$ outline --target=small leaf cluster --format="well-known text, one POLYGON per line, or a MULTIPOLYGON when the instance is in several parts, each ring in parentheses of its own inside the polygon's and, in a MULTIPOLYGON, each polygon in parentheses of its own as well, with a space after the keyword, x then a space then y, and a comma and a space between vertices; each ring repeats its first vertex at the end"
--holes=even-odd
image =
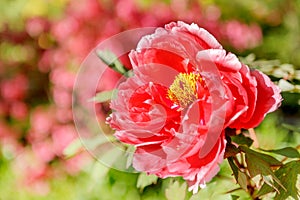
POLYGON ((275 200, 286 199, 291 197, 295 199, 300 199, 299 183, 297 183, 297 179, 300 174, 300 154, 296 148, 286 147, 281 149, 271 150, 258 149, 254 150, 251 147, 253 140, 249 137, 247 137, 244 131, 237 135, 232 135, 232 130, 227 130, 227 139, 228 143, 225 156, 227 158, 237 183, 239 184, 241 188, 248 192, 254 199, 261 199, 265 194, 273 193, 275 200), (285 157, 281 161, 269 154, 275 154, 285 157))

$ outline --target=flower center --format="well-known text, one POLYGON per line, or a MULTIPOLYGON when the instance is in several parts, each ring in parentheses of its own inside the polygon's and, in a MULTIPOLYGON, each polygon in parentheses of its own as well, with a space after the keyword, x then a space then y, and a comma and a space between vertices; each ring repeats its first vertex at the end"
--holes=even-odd
POLYGON ((182 107, 186 107, 198 98, 197 89, 197 82, 202 80, 200 74, 190 73, 179 73, 175 78, 168 90, 168 98, 177 104, 178 104, 182 107))

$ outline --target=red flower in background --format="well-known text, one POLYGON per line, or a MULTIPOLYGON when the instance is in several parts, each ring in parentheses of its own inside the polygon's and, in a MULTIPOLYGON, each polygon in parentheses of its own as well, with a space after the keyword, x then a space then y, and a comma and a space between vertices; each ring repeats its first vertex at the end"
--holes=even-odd
POLYGON ((227 127, 239 129, 256 127, 263 119, 266 114, 273 111, 280 105, 281 99, 279 88, 273 84, 267 76, 255 70, 251 71, 247 66, 240 63, 236 56, 226 52, 214 37, 205 30, 194 24, 189 25, 182 22, 173 22, 162 28, 158 28, 154 34, 146 36, 141 39, 136 50, 131 52, 129 56, 133 67, 134 76, 119 85, 117 98, 111 102, 111 107, 114 111, 108 119, 109 124, 116 130, 115 135, 120 141, 137 146, 133 161, 135 169, 162 177, 182 176, 190 185, 189 189, 197 193, 199 186, 203 186, 215 176, 219 170, 218 164, 222 162, 226 144, 224 131, 227 127), (210 142, 210 150, 204 149, 209 137, 213 137, 215 141, 210 142), (222 108, 224 113, 222 123, 214 123, 218 117, 222 117, 222 112, 216 115, 222 108), (211 70, 215 68, 217 73, 211 70))

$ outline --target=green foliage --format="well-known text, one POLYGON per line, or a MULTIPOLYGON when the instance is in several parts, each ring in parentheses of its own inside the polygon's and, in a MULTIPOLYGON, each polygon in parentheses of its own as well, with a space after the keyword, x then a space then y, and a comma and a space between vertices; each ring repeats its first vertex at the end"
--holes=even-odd
POLYGON ((140 189, 142 192, 144 188, 150 185, 155 184, 157 183, 158 177, 154 175, 148 175, 145 173, 141 173, 138 177, 137 183, 136 187, 140 189))
POLYGON ((300 126, 293 125, 284 123, 281 125, 285 128, 294 132, 298 132, 299 134, 300 130, 300 126))
POLYGON ((231 139, 232 141, 240 145, 244 145, 248 146, 248 147, 252 145, 253 141, 251 138, 247 137, 243 134, 237 134, 239 135, 232 136, 231 139))
POLYGON ((239 196, 235 195, 231 195, 232 200, 238 200, 239 198, 239 196))
MULTIPOLYGON (((242 62, 248 65, 249 67, 257 69, 261 71, 271 77, 274 81, 278 81, 278 85, 280 88, 282 92, 299 94, 300 92, 300 70, 295 67, 294 65, 285 63, 283 64, 278 60, 255 60, 256 56, 253 54, 249 54, 249 55, 245 57, 241 57, 242 62)), ((297 101, 296 104, 298 103, 297 101)))
POLYGON ((67 148, 64 149, 63 153, 66 158, 69 158, 77 154, 79 151, 83 146, 83 145, 80 139, 76 139, 72 141, 71 144, 68 145, 67 148))
POLYGON ((170 183, 168 188, 165 191, 165 193, 167 200, 184 200, 186 195, 187 184, 185 182, 181 184, 180 185, 179 181, 175 181, 170 183))
POLYGON ((77 138, 70 143, 64 150, 63 153, 66 158, 69 158, 74 156, 85 148, 92 150, 106 143, 112 142, 116 140, 116 138, 111 135, 103 136, 105 135, 99 135, 98 137, 90 138, 92 139, 77 138))
POLYGON ((266 150, 260 149, 266 152, 269 152, 277 154, 291 158, 300 158, 300 156, 299 152, 295 149, 291 147, 285 147, 285 148, 273 150, 266 150))
POLYGON ((96 51, 97 56, 102 60, 102 62, 112 69, 121 74, 128 77, 130 75, 128 70, 125 67, 118 59, 114 53, 109 50, 100 50, 96 51))
MULTIPOLYGON (((258 152, 250 149, 249 147, 242 145, 238 147, 241 152, 239 152, 236 150, 232 151, 235 153, 228 157, 228 161, 231 168, 234 176, 237 182, 243 190, 249 191, 249 188, 253 187, 252 183, 256 178, 260 179, 255 183, 263 186, 258 190, 250 191, 254 195, 252 196, 260 197, 272 192, 276 192, 275 199, 278 200, 282 199, 286 199, 290 196, 295 199, 299 199, 299 194, 300 188, 297 188, 297 177, 299 176, 300 166, 299 160, 297 161, 292 161, 288 163, 284 164, 273 157, 269 155, 258 152), (244 156, 241 155, 240 160, 235 156, 238 154, 245 154, 245 159, 246 165, 243 164, 244 156)), ((273 150, 262 150, 270 153, 278 154, 284 156, 288 158, 299 158, 299 153, 296 149, 289 147, 285 147, 285 148, 273 150)), ((235 149, 236 147, 232 148, 235 149)))
POLYGON ((13 0, 15 1, 7 0, 0 0, 0 30, 2 30, 6 24, 12 30, 20 31, 24 29, 24 23, 28 18, 33 17, 41 16, 49 18, 56 18, 62 14, 64 6, 65 6, 68 0, 55 0, 51 1, 29 0, 13 0))
POLYGON ((237 182, 241 187, 243 189, 247 191, 248 190, 247 187, 249 177, 248 176, 245 172, 242 172, 239 168, 234 162, 232 157, 230 157, 229 156, 228 161, 233 172, 235 178, 237 182))
POLYGON ((282 121, 281 121, 283 116, 278 112, 276 113, 272 113, 267 115, 264 120, 260 125, 260 126, 255 129, 256 135, 259 142, 259 147, 263 149, 274 149, 281 148, 287 146, 296 146, 297 144, 297 135, 293 140, 289 140, 294 136, 288 130, 282 127, 282 121))
MULTIPOLYGON (((300 198, 300 194, 299 189, 300 191, 299 184, 297 189, 297 179, 299 176, 300 165, 300 161, 296 161, 292 161, 284 165, 278 169, 275 173, 275 174, 283 185, 287 188, 286 189, 285 191, 282 187, 278 187, 277 182, 275 186, 278 190, 275 197, 275 200, 287 199, 289 196, 295 198, 293 199, 298 199, 300 198)), ((274 191, 274 188, 273 188, 266 184, 264 184, 256 196, 261 196, 274 191)))
MULTIPOLYGON (((56 176, 51 179, 46 180, 37 183, 36 187, 34 187, 33 183, 29 181, 29 185, 22 182, 20 178, 14 173, 13 168, 14 167, 9 160, 7 160, 0 156, 0 199, 27 200, 63 200, 67 199, 74 200, 78 200, 82 199, 89 200, 102 200, 99 194, 96 190, 91 191, 91 181, 94 185, 99 183, 92 179, 90 174, 87 174, 83 172, 74 177, 66 175, 62 176, 60 175, 56 176), (46 188, 46 192, 49 188, 49 193, 42 193, 42 188, 46 188)), ((103 168, 98 166, 97 166, 95 170, 103 172, 103 168)))
POLYGON ((247 168, 251 177, 253 178, 258 175, 261 179, 261 181, 262 181, 273 187, 273 188, 277 190, 277 188, 274 183, 275 182, 281 187, 285 189, 286 190, 285 188, 277 177, 276 177, 271 168, 271 166, 279 166, 283 164, 274 158, 268 155, 262 154, 254 151, 247 148, 241 147, 241 150, 245 152, 245 160, 247 164, 247 168))
POLYGON ((282 165, 282 163, 273 157, 269 155, 260 153, 252 150, 244 146, 240 146, 239 148, 247 155, 245 156, 250 156, 254 158, 254 160, 260 159, 261 160, 268 163, 268 165, 273 166, 278 166, 282 165))
POLYGON ((98 103, 102 103, 110 100, 114 98, 114 96, 117 92, 117 89, 112 89, 114 90, 104 91, 100 92, 96 94, 97 95, 90 100, 97 102, 98 103))

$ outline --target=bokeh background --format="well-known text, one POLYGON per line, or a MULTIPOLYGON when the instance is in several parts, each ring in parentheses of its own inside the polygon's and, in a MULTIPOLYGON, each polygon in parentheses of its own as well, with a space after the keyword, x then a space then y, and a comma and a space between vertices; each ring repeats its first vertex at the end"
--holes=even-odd
MULTIPOLYGON (((136 188, 138 174, 128 174, 107 168, 100 163, 94 161, 90 155, 81 149, 74 148, 77 136, 72 114, 72 90, 76 75, 81 63, 90 51, 100 42, 120 32, 134 28, 162 26, 171 21, 181 20, 189 23, 193 22, 206 29, 214 35, 226 49, 239 55, 241 59, 252 67, 260 69, 266 73, 283 88, 284 101, 280 110, 268 116, 261 126, 256 129, 258 139, 261 147, 267 149, 289 146, 295 147, 300 144, 300 97, 300 0, 233 0, 229 1, 225 0, 147 0, 143 1, 133 0, 0 0, 0 179, 0 199, 6 200, 49 199, 101 199, 166 199, 164 189, 167 180, 159 180, 157 184, 141 190, 136 188)), ((198 195, 216 200, 219 194, 225 195, 236 183, 230 177, 231 173, 225 163, 220 173, 209 186, 198 195), (222 173, 227 182, 221 181, 222 173)), ((108 104, 98 104, 99 119, 104 119, 108 111, 108 104)), ((117 79, 115 73, 109 73, 108 81, 117 79)), ((99 85, 99 90, 105 90, 110 84, 99 85)), ((220 199, 226 199, 220 195, 220 199)))

